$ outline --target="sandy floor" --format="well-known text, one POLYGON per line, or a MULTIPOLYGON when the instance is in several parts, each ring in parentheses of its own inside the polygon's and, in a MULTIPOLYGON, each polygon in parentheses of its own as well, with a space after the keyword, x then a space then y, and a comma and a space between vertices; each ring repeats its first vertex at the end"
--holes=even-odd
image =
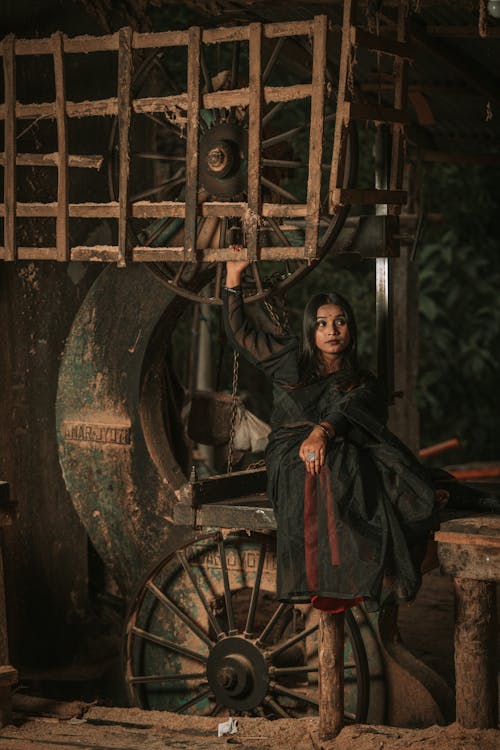
POLYGON ((496 730, 465 730, 454 724, 444 727, 435 726, 420 730, 356 725, 345 728, 335 740, 323 742, 318 739, 318 719, 263 721, 259 719, 240 719, 237 733, 228 737, 217 738, 217 726, 220 719, 183 716, 161 712, 147 712, 137 709, 123 709, 79 706, 74 704, 60 704, 58 711, 66 714, 65 718, 50 716, 31 718, 17 714, 15 723, 0 730, 0 747, 4 750, 71 750, 77 747, 83 750, 213 750, 233 744, 247 750, 321 750, 399 750, 413 747, 420 750, 500 750, 500 732, 496 730))

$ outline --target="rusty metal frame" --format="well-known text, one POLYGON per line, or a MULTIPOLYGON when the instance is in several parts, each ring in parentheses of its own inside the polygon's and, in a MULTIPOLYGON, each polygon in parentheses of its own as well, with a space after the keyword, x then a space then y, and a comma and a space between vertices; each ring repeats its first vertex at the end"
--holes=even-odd
POLYGON ((0 42, 5 86, 5 102, 0 105, 0 119, 5 121, 5 146, 0 162, 4 167, 4 203, 0 205, 0 217, 4 217, 4 237, 0 260, 114 261, 120 266, 136 261, 222 261, 237 257, 268 260, 317 257, 325 85, 326 42, 328 25, 326 15, 308 21, 260 24, 254 23, 240 27, 142 33, 125 28, 113 34, 99 37, 85 36, 69 38, 58 31, 47 39, 16 39, 11 35, 0 42), (129 134, 132 113, 160 113, 174 106, 187 111, 186 201, 129 201, 129 134), (311 97, 307 204, 263 203, 261 199, 262 104, 298 100, 311 97), (248 202, 198 201, 198 132, 200 108, 248 106, 250 111, 248 167, 248 202), (69 203, 69 167, 100 168, 102 157, 68 154, 68 120, 75 117, 102 117, 112 115, 119 119, 119 192, 117 201, 69 203), (178 95, 132 99, 132 56, 135 49, 174 48, 180 46, 188 49, 187 91, 178 95), (118 56, 117 96, 108 99, 73 102, 66 100, 64 68, 65 54, 115 51, 118 56), (306 35, 313 43, 312 83, 283 86, 266 86, 262 80, 262 40, 306 35), (238 41, 249 41, 250 78, 248 87, 200 93, 200 54, 203 45, 238 41), (15 91, 15 59, 22 55, 49 55, 53 57, 56 91, 55 101, 47 103, 17 103, 15 91), (127 247, 127 223, 130 218, 162 218, 176 217, 185 219, 184 247, 127 247), (16 165, 57 166, 58 174, 57 203, 16 202, 16 165), (198 217, 241 217, 245 231, 247 247, 237 251, 231 246, 220 248, 196 248, 196 223, 198 217), (15 137, 17 121, 39 117, 56 119, 58 154, 17 154, 15 137), (69 246, 69 219, 76 218, 114 219, 118 220, 118 246, 69 246), (266 247, 260 245, 259 228, 267 217, 305 217, 305 246, 266 247), (56 247, 18 247, 16 243, 16 219, 23 217, 56 217, 56 247))

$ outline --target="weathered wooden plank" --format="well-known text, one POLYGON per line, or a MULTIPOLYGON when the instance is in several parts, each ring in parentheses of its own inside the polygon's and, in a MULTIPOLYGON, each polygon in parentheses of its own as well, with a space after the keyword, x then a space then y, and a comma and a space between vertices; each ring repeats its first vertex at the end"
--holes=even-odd
POLYGON ((484 536, 479 534, 458 532, 448 531, 443 532, 436 532, 435 537, 435 541, 443 543, 454 544, 460 544, 484 547, 496 548, 500 548, 500 535, 496 537, 484 536))
POLYGON ((318 655, 319 661, 319 740, 331 740, 339 734, 343 726, 344 716, 344 612, 331 613, 320 611, 318 655))
POLYGON ((260 215, 261 191, 261 141, 262 119, 262 24, 257 22, 250 25, 249 40, 249 120, 248 143, 248 183, 247 187, 248 203, 248 210, 244 219, 244 226, 249 260, 256 260, 258 248, 260 215))
MULTIPOLYGON (((71 118, 78 118, 90 116, 116 116, 118 112, 118 101, 116 97, 105 99, 87 100, 79 102, 66 101, 66 115, 71 118)), ((132 107, 136 113, 148 113, 163 112, 170 107, 175 108, 187 109, 187 94, 178 94, 164 97, 146 97, 133 100, 132 107)), ((220 91, 203 94, 202 99, 204 108, 217 108, 235 106, 247 106, 249 94, 248 87, 233 90, 220 91)), ((266 86, 263 90, 264 103, 270 103, 292 101, 309 97, 312 91, 311 84, 298 84, 287 86, 266 86)), ((30 119, 39 117, 54 118, 56 113, 55 103, 17 104, 17 119, 30 119)), ((5 118, 6 112, 5 105, 0 105, 0 120, 5 118)))
POLYGON ((9 35, 4 41, 3 71, 4 75, 5 105, 5 131, 4 135, 5 151, 4 186, 4 201, 5 211, 4 230, 5 260, 16 260, 16 154, 17 150, 16 143, 16 96, 15 73, 15 40, 14 35, 9 35))
MULTIPOLYGON (((50 166, 58 166, 58 152, 53 153, 36 154, 24 153, 17 153, 16 158, 16 166, 35 166, 39 167, 50 166)), ((86 168, 100 170, 105 157, 98 155, 71 155, 69 154, 67 158, 68 166, 78 168, 86 168)), ((5 165, 6 158, 5 153, 0 153, 0 166, 5 165)))
MULTIPOLYGON (((81 53, 111 51, 116 51, 118 48, 118 33, 108 35, 98 36, 81 35, 76 37, 68 37, 63 34, 63 49, 65 53, 81 53)), ((51 39, 45 38, 43 39, 18 39, 16 45, 16 54, 21 55, 33 55, 52 54, 53 50, 51 39)))
MULTIPOLYGON (((392 130, 391 169, 389 186, 391 190, 400 190, 403 185, 403 178, 405 158, 405 131, 401 124, 396 124, 392 130)), ((408 95, 408 59, 397 56, 394 62, 395 72, 394 106, 396 110, 406 110, 408 95)), ((400 43, 405 43, 406 39, 406 32, 407 20, 404 8, 400 5, 398 9, 397 36, 400 43)), ((391 213, 400 213, 400 205, 393 205, 390 209, 391 213)))
POLYGON ((129 141, 131 114, 132 51, 132 30, 126 27, 119 30, 118 73, 118 118, 119 140, 119 192, 118 245, 118 266, 122 267, 126 265, 127 257, 127 229, 128 191, 130 160, 129 153, 129 141))
POLYGON ((263 34, 265 38, 274 38, 284 36, 298 36, 302 35, 309 36, 312 34, 313 27, 313 23, 310 19, 305 21, 295 21, 279 22, 264 24, 263 29, 263 34))
POLYGON ((68 210, 69 196, 68 173, 68 141, 65 102, 65 79, 63 45, 63 34, 58 30, 52 36, 54 73, 55 81, 55 103, 58 150, 58 160, 57 164, 58 176, 57 201, 58 205, 56 217, 56 244, 59 261, 66 261, 70 260, 69 243, 69 217, 68 210))
POLYGON ((254 500, 253 497, 242 499, 240 503, 236 505, 213 504, 194 508, 190 504, 181 502, 174 505, 173 512, 174 522, 179 525, 214 528, 246 529, 255 531, 262 530, 276 530, 277 526, 274 512, 270 506, 264 506, 265 496, 255 496, 255 503, 251 505, 247 503, 254 500), (260 501, 262 507, 256 504, 260 501))
POLYGON ((362 47, 396 57, 408 60, 413 60, 415 56, 415 51, 412 46, 402 39, 397 41, 393 39, 375 34, 370 33, 358 28, 355 28, 353 45, 362 47))
POLYGON ((57 252, 57 248, 53 247, 18 247, 18 260, 58 260, 57 252))
POLYGON ((308 179, 307 198, 308 212, 306 216, 305 243, 305 254, 307 258, 313 258, 317 256, 318 233, 321 202, 321 189, 324 119, 325 83, 327 20, 327 16, 317 16, 314 21, 312 80, 311 119, 310 123, 308 179))
MULTIPOLYGON (((132 248, 132 257, 133 261, 152 262, 170 262, 183 261, 184 257, 180 253, 181 248, 171 247, 137 247, 132 248)), ((196 261, 201 262, 225 262, 229 260, 241 260, 247 258, 247 248, 231 245, 226 248, 199 248, 196 253, 196 261)), ((304 248, 295 246, 273 247, 262 247, 259 252, 259 260, 273 261, 271 260, 304 259, 304 248)))
POLYGON ((153 32, 145 32, 141 33, 137 32, 133 33, 132 45, 134 49, 143 49, 165 47, 187 46, 189 37, 188 31, 181 30, 175 31, 153 32))
POLYGON ((353 29, 353 20, 355 16, 356 0, 345 0, 344 5, 339 73, 339 78, 332 158, 329 189, 329 211, 333 214, 338 206, 338 195, 335 191, 343 186, 347 147, 348 115, 346 108, 346 98, 350 97, 351 92, 347 91, 348 76, 351 63, 351 52, 353 29))
POLYGON ((119 254, 118 246, 76 246, 71 249, 71 260, 98 262, 113 262, 118 260, 119 254))
POLYGON ((399 190, 353 189, 337 189, 332 194, 335 206, 354 203, 359 204, 387 204, 396 203, 405 204, 407 197, 406 191, 399 190))
POLYGON ((200 27, 192 27, 189 31, 187 84, 188 93, 187 120, 186 169, 185 212, 185 261, 192 261, 195 257, 197 232, 198 178, 199 145, 198 141, 199 131, 200 87, 200 69, 201 31, 200 27))
POLYGON ((346 113, 349 118, 355 120, 361 120, 374 122, 391 123, 398 123, 405 124, 410 121, 409 113, 405 110, 398 108, 393 108, 372 104, 366 104, 359 102, 346 102, 346 113))

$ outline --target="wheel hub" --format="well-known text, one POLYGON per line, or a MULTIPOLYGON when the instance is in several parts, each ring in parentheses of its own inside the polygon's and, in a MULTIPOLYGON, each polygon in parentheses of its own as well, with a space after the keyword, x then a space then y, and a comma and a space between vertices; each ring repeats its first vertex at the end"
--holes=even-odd
POLYGON ((247 178, 246 160, 247 156, 247 132, 242 126, 232 123, 220 123, 201 136, 200 141, 200 182, 209 193, 217 198, 228 199, 246 190, 247 178))
POLYGON ((238 636, 231 636, 222 640, 213 647, 207 662, 207 676, 209 684, 215 694, 217 702, 228 707, 243 710, 250 710, 258 706, 267 694, 269 679, 267 664, 261 651, 250 641, 238 636))

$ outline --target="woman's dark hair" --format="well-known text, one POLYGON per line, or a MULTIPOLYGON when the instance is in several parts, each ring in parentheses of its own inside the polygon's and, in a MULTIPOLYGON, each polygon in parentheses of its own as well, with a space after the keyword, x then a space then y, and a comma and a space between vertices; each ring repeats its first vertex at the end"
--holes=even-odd
POLYGON ((317 294, 309 300, 304 310, 303 323, 303 334, 302 351, 299 366, 301 381, 307 383, 319 378, 323 373, 322 369, 323 363, 320 353, 315 344, 315 333, 317 325, 317 312, 320 307, 327 304, 339 306, 345 316, 350 335, 350 342, 347 348, 341 355, 341 369, 354 369, 358 368, 357 353, 357 329, 353 311, 348 301, 337 292, 317 294))

